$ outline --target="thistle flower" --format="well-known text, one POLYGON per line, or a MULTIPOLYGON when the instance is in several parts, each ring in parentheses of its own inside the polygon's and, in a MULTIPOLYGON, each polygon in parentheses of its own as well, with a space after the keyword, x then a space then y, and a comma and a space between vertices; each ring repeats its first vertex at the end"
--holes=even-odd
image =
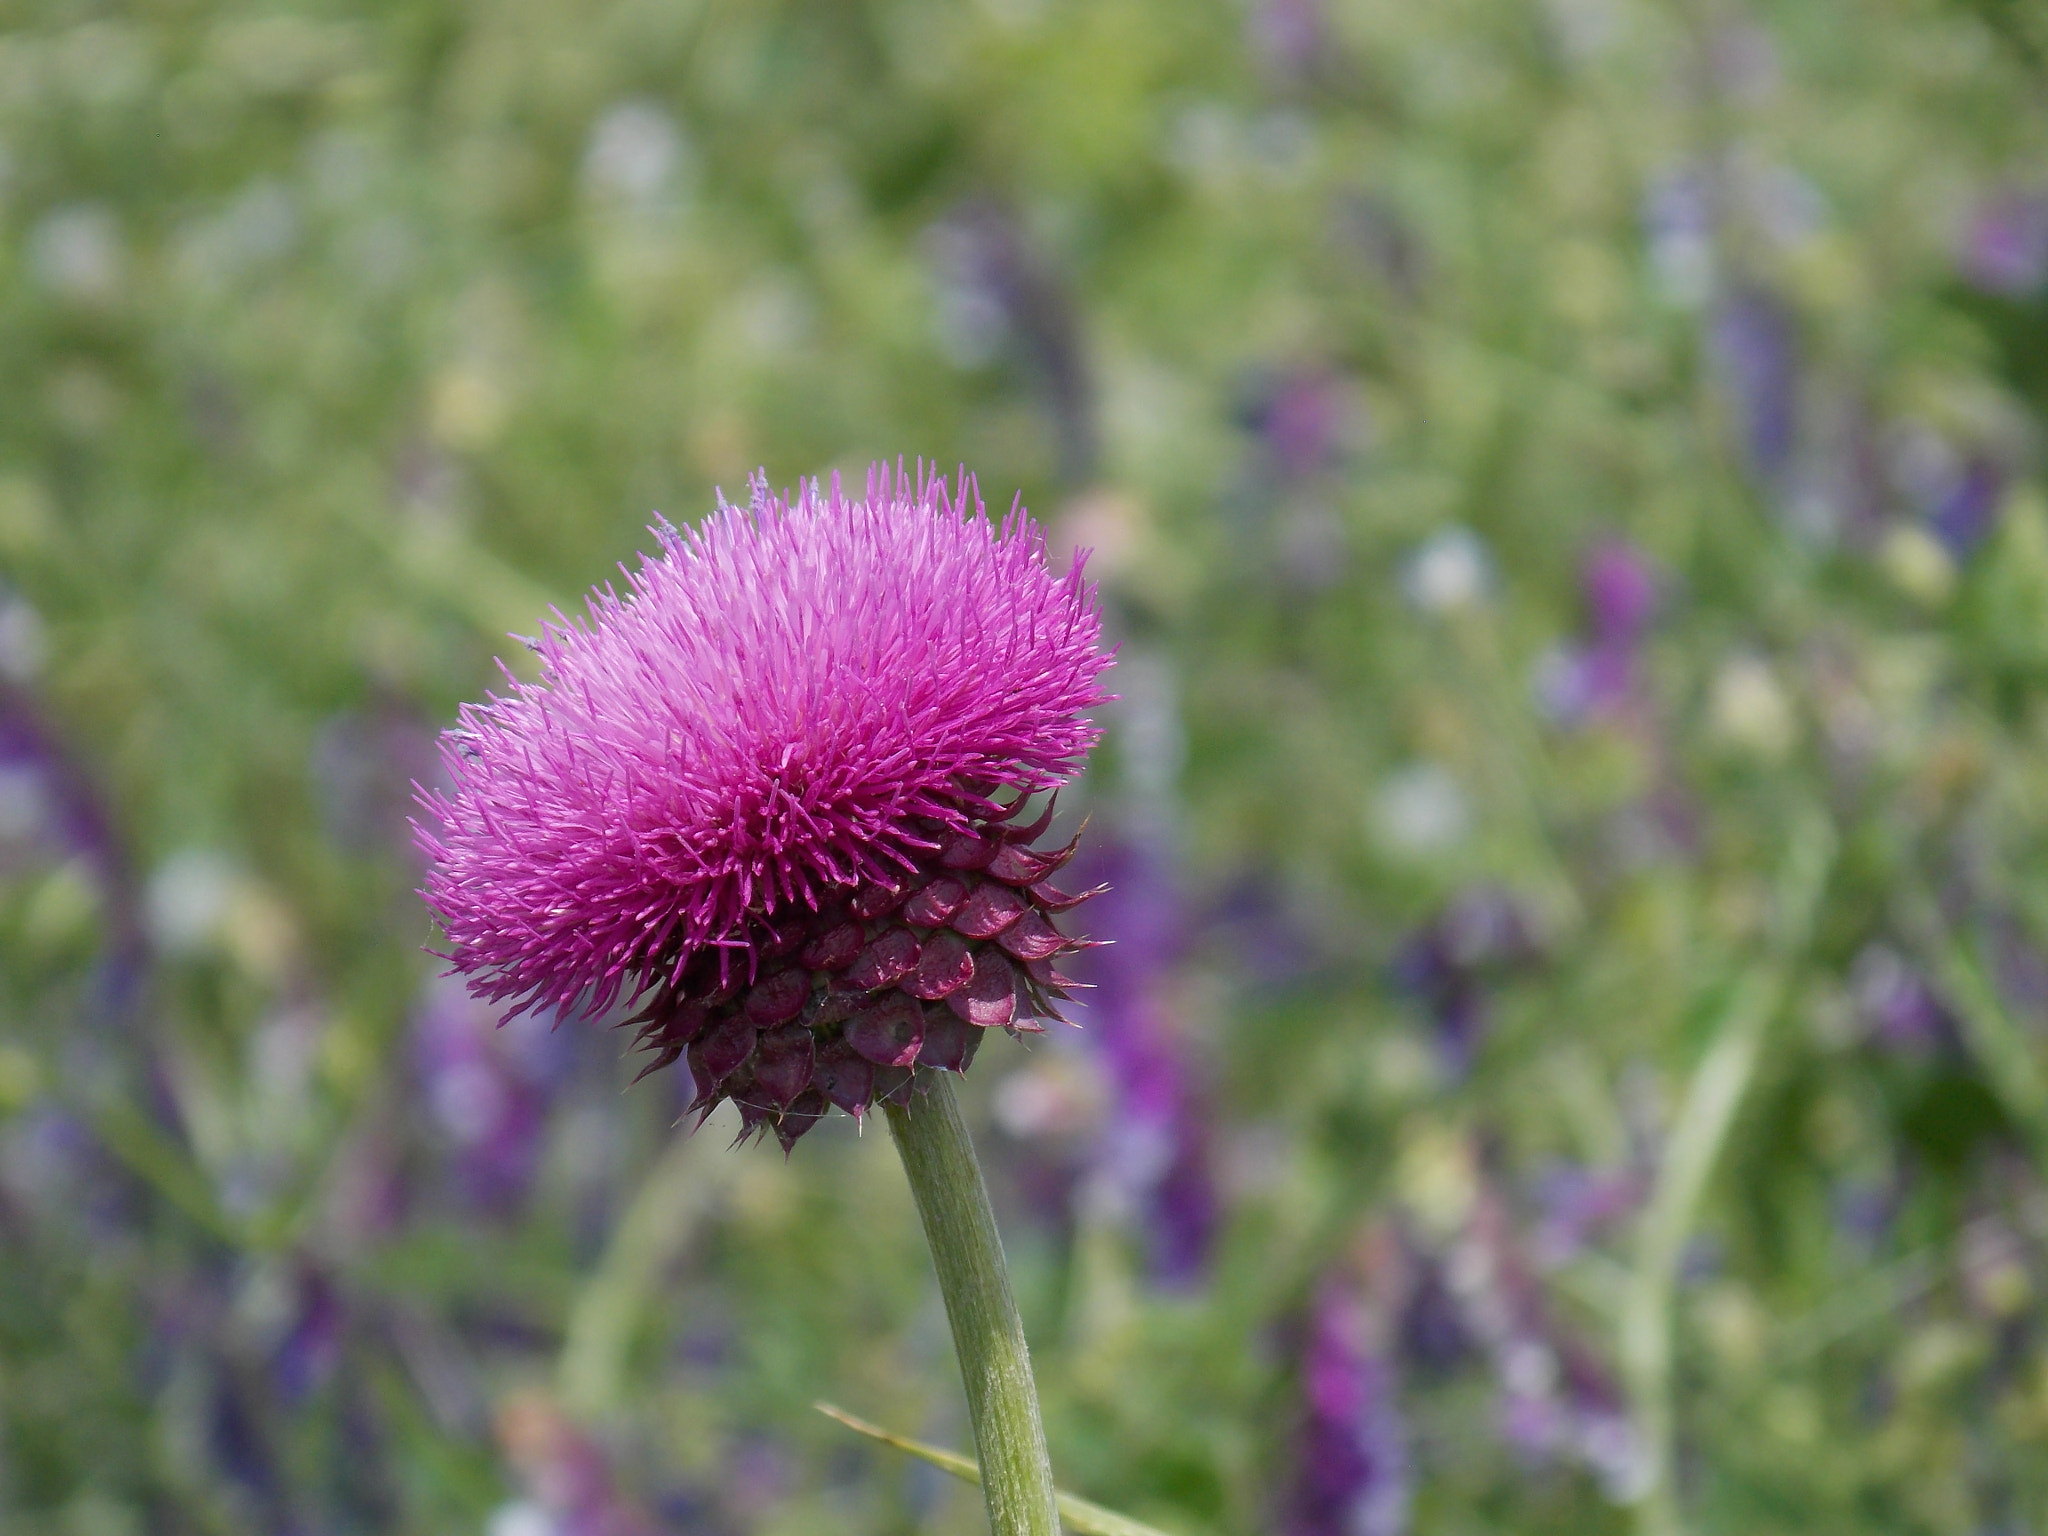
POLYGON ((489 1001, 594 1016, 630 996, 652 1070, 686 1057, 702 1111, 733 1099, 745 1133, 768 1127, 788 1148, 835 1103, 858 1117, 880 1098, 907 1104, 915 1066, 965 1070, 985 1028, 1038 1029, 1064 993, 1054 961, 1079 947, 1052 920, 1082 899, 1047 883, 1074 848, 1034 849, 1051 820, 1025 807, 1072 775, 1097 734, 1084 713, 1104 697, 1095 594, 1079 572, 1051 574, 1043 534, 1020 508, 992 526, 973 483, 875 468, 862 500, 810 483, 791 505, 755 477, 746 509, 722 505, 696 532, 656 527, 661 552, 628 576, 630 591, 594 593, 586 621, 557 615, 536 642, 542 677, 465 710, 442 747, 453 789, 419 796, 437 829, 415 826, 430 866, 423 894, 445 927, 453 969, 489 1001))

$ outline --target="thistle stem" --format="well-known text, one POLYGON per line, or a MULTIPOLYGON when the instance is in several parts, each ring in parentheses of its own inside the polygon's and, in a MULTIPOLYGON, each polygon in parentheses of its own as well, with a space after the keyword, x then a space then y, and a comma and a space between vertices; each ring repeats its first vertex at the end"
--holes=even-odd
POLYGON ((948 1073, 919 1071, 929 1079, 907 1109, 888 1104, 885 1111, 917 1204, 940 1284, 964 1382, 993 1536, 1060 1536, 1056 1497, 1026 1343, 985 1184, 948 1073))

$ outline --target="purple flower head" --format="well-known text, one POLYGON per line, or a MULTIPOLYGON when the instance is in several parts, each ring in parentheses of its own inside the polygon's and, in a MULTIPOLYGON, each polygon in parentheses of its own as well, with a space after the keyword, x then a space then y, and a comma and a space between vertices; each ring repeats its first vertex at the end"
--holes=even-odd
POLYGON ((562 1055, 541 1017, 529 1015, 495 1029, 489 1011, 448 981, 436 979, 424 990, 414 1024, 413 1059, 425 1110, 446 1153, 453 1182, 464 1205, 508 1217, 522 1205, 538 1169, 542 1133, 562 1055))
POLYGON ((1528 1244, 1531 1257, 1541 1267, 1554 1270, 1579 1256, 1600 1236, 1636 1211, 1647 1194, 1647 1178, 1641 1169, 1630 1166, 1598 1168, 1575 1164, 1560 1164, 1547 1169, 1538 1181, 1536 1194, 1540 1217, 1528 1244))
POLYGON ((1161 838, 1138 836, 1099 843, 1085 868, 1106 891, 1097 916, 1118 942, 1091 951, 1076 971, 1089 986, 1081 1018, 1101 1066, 1109 1103, 1102 1134, 1093 1154, 1094 1178, 1142 1223, 1152 1278, 1168 1286, 1195 1284, 1204 1274, 1220 1214, 1210 1155, 1209 1108, 1196 1055, 1178 1021, 1169 988, 1188 937, 1186 919, 1161 838))
POLYGON ((1016 213, 999 202, 978 197, 964 202, 931 229, 927 242, 941 290, 940 335, 943 348, 962 366, 980 366, 1007 349, 1027 368, 1053 421, 1060 449, 1062 477, 1071 484, 1084 484, 1093 477, 1100 454, 1095 387, 1078 310, 1064 275, 1035 248, 1016 213))
POLYGON ((270 1378, 285 1402, 297 1404, 324 1385, 338 1364, 343 1343, 344 1311, 342 1300, 330 1278, 309 1263, 300 1263, 291 1279, 291 1321, 270 1352, 270 1378))
POLYGON ((1658 576, 1643 553, 1627 541, 1609 538, 1593 546, 1581 568, 1581 584, 1591 628, 1600 642, 1629 646, 1640 639, 1654 617, 1660 599, 1658 576))
POLYGON ((1247 17, 1247 28, 1251 42, 1275 74, 1288 81, 1306 79, 1327 61, 1330 42, 1328 21, 1320 0, 1261 0, 1247 17))
POLYGON ((1302 1411, 1295 1456, 1295 1477, 1283 1528, 1292 1536, 1398 1536, 1410 1528, 1413 1471, 1406 1423, 1398 1402, 1399 1377, 1388 1344, 1390 1316, 1400 1277, 1374 1265, 1363 1286, 1347 1275, 1332 1274, 1321 1283, 1312 1304, 1300 1367, 1302 1411))
POLYGON ((595 1016, 624 996, 655 995, 636 1020, 659 1066, 688 1053, 701 1107, 734 1098, 749 1129, 769 1123, 790 1143, 834 1102, 859 1113, 876 1097, 909 1092, 913 1065, 963 1068, 982 1027, 1024 1027, 1061 993, 1051 961, 1075 948, 1050 920, 1076 900, 1044 884, 1072 850, 1033 851, 1050 815, 1022 824, 1027 799, 1070 778, 1097 735, 1085 712, 1103 699, 1099 613, 1080 569, 1052 574, 1042 533, 1020 508, 992 525, 973 485, 875 467, 862 500, 811 482, 791 504, 756 477, 746 509, 723 505, 695 532, 659 525, 660 554, 590 600, 587 621, 557 616, 537 642, 542 678, 465 709, 442 749, 454 789, 419 796, 435 827, 416 827, 431 866, 423 894, 446 930, 453 968, 488 1000, 595 1016))
POLYGON ((1793 315, 1776 296, 1761 288, 1739 288, 1718 305, 1710 326, 1710 346, 1732 407, 1737 437, 1750 470, 1761 481, 1774 482, 1789 466, 1796 438, 1798 379, 1797 339, 1793 315))
POLYGON ((1490 983, 1530 968, 1540 958, 1541 948, 1528 914, 1511 894, 1494 886, 1478 886, 1464 893, 1408 938, 1392 959, 1391 980, 1422 1005, 1436 1028, 1438 1043, 1447 1068, 1460 1078, 1467 1072, 1490 1021, 1490 983))
POLYGON ((1627 716, 1639 695, 1637 658, 1632 646, 1572 643, 1553 648, 1540 657, 1532 680, 1535 700, 1546 717, 1561 727, 1576 730, 1596 721, 1608 721, 1627 716))
POLYGON ((1261 448, 1281 480, 1293 481, 1311 478, 1334 469, 1342 456, 1347 406, 1342 379, 1322 370, 1306 368, 1257 377, 1249 385, 1239 413, 1244 424, 1256 434, 1261 448))
POLYGON ((1970 456, 1933 506, 1928 519, 1930 531, 1956 560, 1966 559, 1994 529, 2005 494, 2007 477, 2003 467, 1986 453, 1970 456))
POLYGON ((1858 1020, 1870 1042, 1881 1052, 1911 1058, 1953 1054, 1961 1050, 1961 1035, 1956 1021, 1919 972, 1891 947, 1875 942, 1860 952, 1850 969, 1848 981, 1858 1020))
POLYGON ((2048 277, 2048 198, 2009 190, 1995 196, 1978 208, 1966 225, 1958 253, 1958 266, 1965 279, 1983 291, 2011 298, 2026 298, 2037 292, 2048 277))
POLYGON ((1548 1300, 1499 1189, 1486 1186, 1449 1258, 1449 1274, 1469 1330, 1489 1354, 1500 1389, 1499 1426, 1505 1440, 1532 1463, 1573 1461, 1594 1473, 1612 1498, 1626 1498, 1638 1486, 1643 1466, 1640 1441, 1629 1419, 1620 1393, 1605 1367, 1552 1316, 1548 1300))

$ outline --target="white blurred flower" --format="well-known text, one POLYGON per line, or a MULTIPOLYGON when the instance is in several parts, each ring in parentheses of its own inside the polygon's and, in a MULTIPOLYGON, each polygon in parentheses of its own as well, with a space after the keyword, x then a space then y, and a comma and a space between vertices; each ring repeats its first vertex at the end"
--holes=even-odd
POLYGON ((219 935, 235 893, 237 878, 233 865, 222 855, 211 850, 190 848, 173 855, 150 878, 145 897, 145 915, 152 938, 168 953, 190 953, 210 945, 219 935))
POLYGON ((1708 179, 1699 167, 1686 163, 1654 177, 1645 198, 1643 212, 1648 259, 1657 287, 1667 301, 1680 308, 1697 309, 1712 295, 1717 273, 1713 203, 1708 179))
POLYGON ((1213 184, 1229 179, 1241 163, 1241 125, 1230 108, 1218 102, 1206 101, 1188 106, 1170 122, 1162 153, 1167 165, 1194 181, 1213 184))
POLYGON ((67 205, 50 211, 29 231, 26 246, 29 268, 39 281, 58 294, 77 301, 97 302, 111 298, 120 289, 125 263, 120 231, 114 211, 101 203, 67 205))
POLYGON ((1403 573, 1403 590, 1410 601, 1425 612, 1441 614, 1467 609, 1483 601, 1491 584, 1491 559, 1481 538, 1468 528, 1454 526, 1431 537, 1412 554, 1403 573))
POLYGON ((47 658, 47 634, 39 611, 18 595, 0 586, 0 676, 17 683, 27 682, 40 672, 47 658))
POLYGON ((213 216, 194 223, 181 234, 174 259, 182 280, 213 292, 224 291, 244 275, 271 264, 290 253, 299 239, 301 224, 298 203, 290 190, 273 178, 257 178, 213 216))
POLYGON ((1954 595, 1958 575, 1954 560, 1938 539, 1917 524, 1903 523, 1894 527, 1885 537, 1879 551, 1880 564, 1898 589, 1924 607, 1939 608, 1954 595))
POLYGON ((529 1500, 518 1500, 502 1505, 492 1512, 485 1524, 485 1536, 562 1536, 564 1524, 539 1503, 529 1500))
POLYGON ((1769 663, 1758 656, 1736 656, 1723 664, 1712 685, 1709 707, 1711 728, 1729 746, 1769 759, 1782 758, 1794 744, 1797 726, 1792 704, 1769 663))
POLYGON ((611 107, 595 122, 582 165, 583 181, 594 191, 639 203, 649 203, 671 188, 689 169, 689 148, 675 119, 658 103, 633 99, 611 107))
POLYGON ((1074 1134, 1099 1123, 1104 1109, 1103 1086, 1098 1072, 1077 1055, 1049 1054, 1029 1065, 1012 1071, 997 1082, 991 1106, 998 1126, 1008 1135, 1020 1139, 1074 1134))
POLYGON ((31 766, 9 765, 0 768, 0 842, 21 841, 30 838, 41 828, 48 815, 47 790, 43 774, 31 766))
POLYGON ((1606 52, 1618 41, 1624 30, 1624 18, 1614 0, 1550 0, 1544 9, 1551 28, 1569 59, 1576 63, 1590 60, 1606 52))
POLYGON ((1470 830, 1471 815, 1467 798, 1449 771, 1435 763, 1423 763, 1397 771, 1380 782, 1372 802, 1370 822, 1378 841, 1391 851, 1408 856, 1420 856, 1445 850, 1461 842, 1470 830))

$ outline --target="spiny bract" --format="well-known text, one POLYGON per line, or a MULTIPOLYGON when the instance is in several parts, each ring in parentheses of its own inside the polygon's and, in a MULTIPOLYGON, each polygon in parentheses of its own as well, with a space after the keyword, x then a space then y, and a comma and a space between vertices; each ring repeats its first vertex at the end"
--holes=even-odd
POLYGON ((634 1021, 657 1067, 686 1054, 701 1108, 734 1098, 747 1130, 770 1125, 788 1146, 836 1102, 857 1116, 879 1098, 909 1094, 917 1066, 964 1070, 985 1027, 1032 1028, 1063 993, 1052 962, 1076 947, 1050 920, 1079 899, 1045 883, 1073 849, 1033 850, 1050 812, 1022 825, 1026 800, 1069 779, 1098 734, 1085 713, 1106 697, 1094 587, 1050 572, 1043 533, 1019 507, 993 526, 965 473, 955 482, 874 468, 862 500, 810 482, 790 505, 755 476, 747 508, 723 504, 694 532, 658 525, 660 553, 589 599, 587 620, 556 615, 536 642, 542 679, 464 709, 441 746, 452 789, 419 796, 432 825, 414 828, 430 866, 423 895, 445 928, 453 968, 490 1001, 596 1015, 626 996, 648 1001, 634 1021))

